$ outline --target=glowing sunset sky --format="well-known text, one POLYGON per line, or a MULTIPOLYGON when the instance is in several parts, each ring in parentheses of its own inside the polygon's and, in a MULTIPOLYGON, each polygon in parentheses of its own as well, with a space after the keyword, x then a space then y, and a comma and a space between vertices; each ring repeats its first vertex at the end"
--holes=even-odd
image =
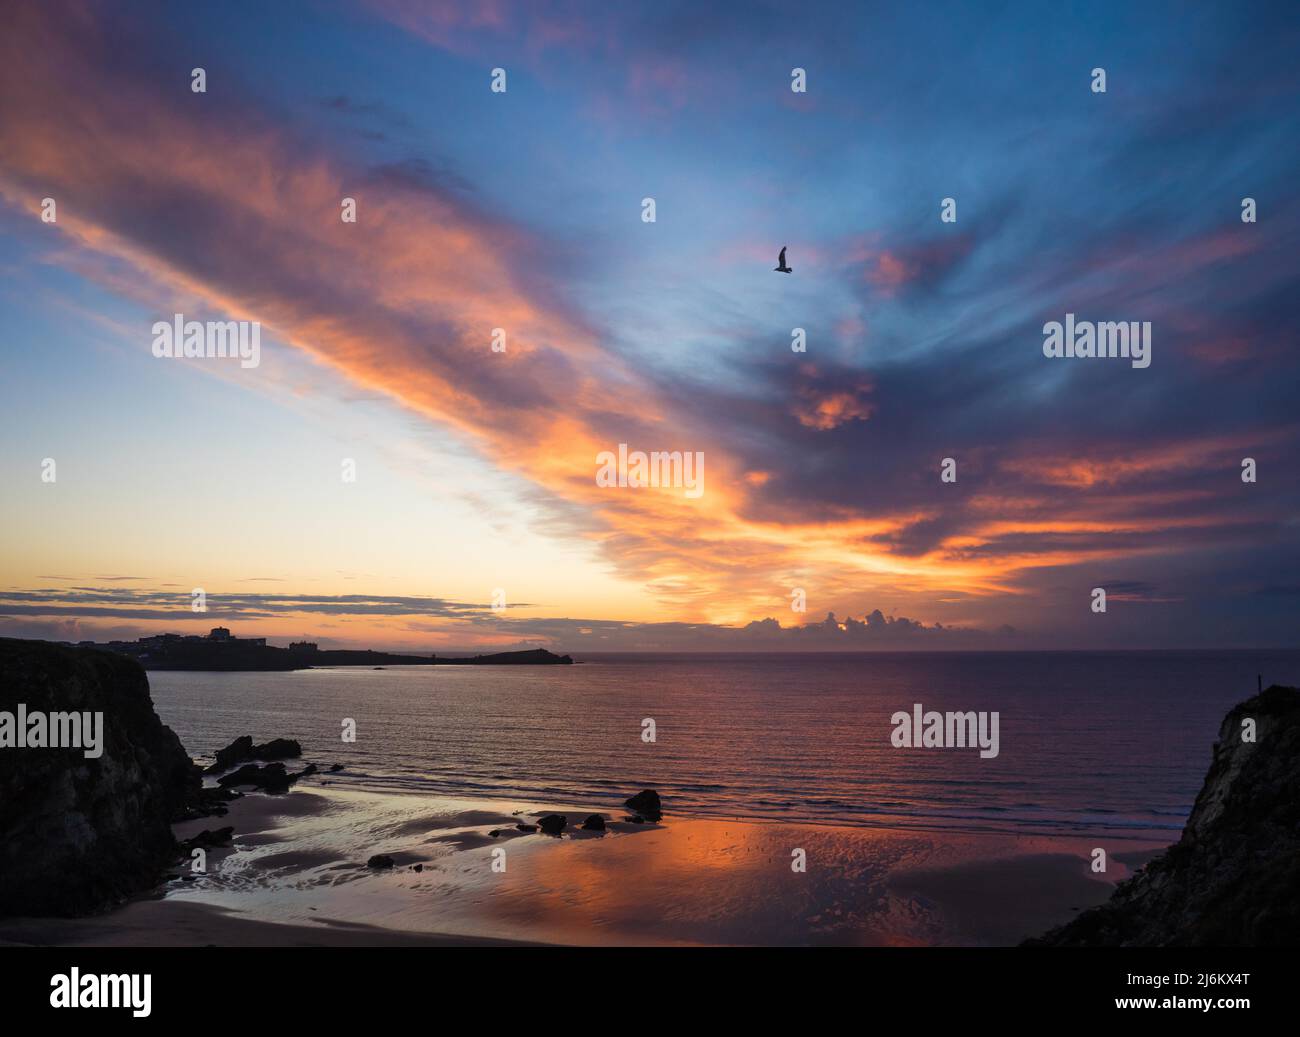
POLYGON ((1293 645, 1300 618, 1297 312, 1300 308, 1300 37, 1291 5, 1006 5, 891 5, 320 2, 296 4, 21 3, 7 7, 0 50, 0 323, 4 370, 0 457, 0 634, 80 640, 229 625, 240 635, 413 648, 544 642, 559 648, 1175 647, 1293 645), (1153 363, 1044 358, 1042 325, 1065 316, 1153 323, 1153 363), (262 322, 262 364, 153 357, 151 326, 172 317, 262 322), (597 487, 595 456, 619 446, 705 453, 705 494, 597 487), (1096 586, 1111 595, 1104 617, 1088 609, 1096 586), (790 92, 793 67, 807 69, 808 93, 790 92), (193 587, 207 591, 209 613, 190 612, 193 587), (1241 222, 1242 198, 1257 199, 1258 223, 1241 222), (957 483, 939 481, 942 458, 957 460, 957 483), (357 223, 340 221, 342 198, 357 199, 357 223), (790 351, 792 328, 807 329, 807 353, 790 351), (958 221, 940 222, 942 198, 956 198, 958 221), (1257 460, 1258 483, 1241 482, 1242 458, 1257 460), (1090 90, 1092 68, 1107 69, 1107 93, 1090 90), (207 93, 190 91, 192 68, 206 70, 207 93), (792 589, 807 591, 807 614, 791 612, 792 589), (43 198, 57 200, 57 223, 41 221, 43 198), (507 70, 507 92, 489 90, 495 67, 507 70), (859 629, 822 624, 877 613, 859 629), (656 199, 657 222, 642 222, 642 198, 656 199), (786 244, 793 276, 771 271, 786 244), (42 482, 42 459, 57 461, 57 482, 42 482))

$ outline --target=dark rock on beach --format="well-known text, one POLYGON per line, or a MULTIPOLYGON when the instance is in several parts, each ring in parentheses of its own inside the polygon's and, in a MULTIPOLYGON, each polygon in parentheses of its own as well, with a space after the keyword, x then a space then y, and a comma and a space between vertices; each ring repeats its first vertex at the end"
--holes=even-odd
POLYGON ((224 788, 233 788, 239 786, 249 786, 255 789, 259 789, 269 794, 284 794, 298 780, 316 773, 316 765, 309 765, 301 771, 292 773, 286 771, 283 763, 278 762, 259 766, 255 764, 247 764, 217 779, 218 785, 224 788))
POLYGON ((219 786, 250 786, 254 788, 287 787, 289 777, 282 762, 261 766, 254 764, 247 764, 217 779, 219 786))
POLYGON ((598 814, 594 814, 587 817, 580 827, 585 830, 602 831, 606 830, 606 825, 604 817, 598 814))
POLYGON ((537 825, 523 823, 519 823, 515 826, 517 830, 524 832, 535 832, 539 829, 537 825))
POLYGON ((567 825, 567 815, 549 814, 539 819, 538 826, 543 833, 550 835, 559 835, 567 825))
POLYGON ((661 800, 655 790, 643 790, 643 791, 625 800, 623 804, 636 813, 651 821, 658 821, 662 816, 661 800))
POLYGON ((1300 942, 1300 729, 1300 690, 1276 685, 1231 709, 1222 723, 1208 773, 1179 842, 1118 886, 1109 901, 1027 944, 1042 946, 1294 946, 1300 942), (1243 724, 1254 720, 1255 741, 1243 741, 1243 724))
POLYGON ((102 908, 152 885, 176 859, 177 847, 170 828, 172 820, 201 812, 208 803, 201 794, 201 775, 174 733, 161 722, 154 710, 145 673, 137 662, 113 653, 36 641, 0 639, 0 710, 15 716, 21 703, 28 712, 102 714, 102 755, 88 759, 82 748, 11 747, 0 750, 0 915, 76 915, 102 908))
POLYGON ((198 848, 220 848, 229 847, 233 838, 234 828, 229 826, 213 831, 205 830, 185 841, 180 844, 181 849, 186 852, 198 848))
POLYGON ((235 739, 229 746, 216 752, 215 762, 206 769, 205 773, 212 774, 227 770, 246 762, 257 760, 265 763, 274 761, 301 757, 301 743, 291 739, 274 739, 266 743, 255 745, 251 736, 246 735, 235 739))
POLYGON ((368 868, 379 870, 385 870, 393 868, 395 863, 391 856, 383 855, 374 855, 368 860, 367 865, 368 868))
POLYGON ((173 822, 187 821, 214 816, 223 816, 228 813, 226 802, 243 797, 241 793, 232 788, 204 787, 195 791, 191 798, 172 819, 173 822))

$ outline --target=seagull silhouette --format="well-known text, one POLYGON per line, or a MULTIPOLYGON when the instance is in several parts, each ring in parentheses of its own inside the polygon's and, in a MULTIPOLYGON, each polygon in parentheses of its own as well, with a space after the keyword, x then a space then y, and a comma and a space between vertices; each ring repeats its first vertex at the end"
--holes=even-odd
POLYGON ((786 266, 786 247, 784 246, 780 251, 778 265, 774 270, 778 272, 791 273, 793 268, 786 266))

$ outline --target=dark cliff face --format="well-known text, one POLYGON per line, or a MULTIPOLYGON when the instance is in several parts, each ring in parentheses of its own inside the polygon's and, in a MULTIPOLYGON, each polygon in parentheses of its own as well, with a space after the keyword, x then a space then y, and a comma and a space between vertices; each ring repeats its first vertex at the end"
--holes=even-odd
POLYGON ((1208 774, 1179 842, 1118 887, 1109 901, 1030 944, 1112 946, 1294 946, 1300 942, 1300 690, 1275 685, 1231 710, 1222 723, 1208 774), (1243 741, 1243 720, 1255 720, 1255 742, 1243 741))
POLYGON ((177 853, 169 822, 197 795, 202 778, 174 733, 156 716, 143 669, 133 660, 106 652, 31 641, 0 639, 0 711, 16 714, 20 702, 30 712, 103 711, 102 756, 89 760, 79 748, 0 748, 0 915, 70 915, 95 910, 151 885, 177 853))

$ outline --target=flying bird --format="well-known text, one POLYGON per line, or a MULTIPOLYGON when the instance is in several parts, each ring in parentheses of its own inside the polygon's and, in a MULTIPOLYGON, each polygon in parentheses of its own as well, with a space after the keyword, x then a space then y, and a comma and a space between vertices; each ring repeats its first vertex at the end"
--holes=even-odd
POLYGON ((779 255, 778 266, 774 268, 776 272, 791 273, 793 268, 786 266, 786 247, 783 246, 779 255))

